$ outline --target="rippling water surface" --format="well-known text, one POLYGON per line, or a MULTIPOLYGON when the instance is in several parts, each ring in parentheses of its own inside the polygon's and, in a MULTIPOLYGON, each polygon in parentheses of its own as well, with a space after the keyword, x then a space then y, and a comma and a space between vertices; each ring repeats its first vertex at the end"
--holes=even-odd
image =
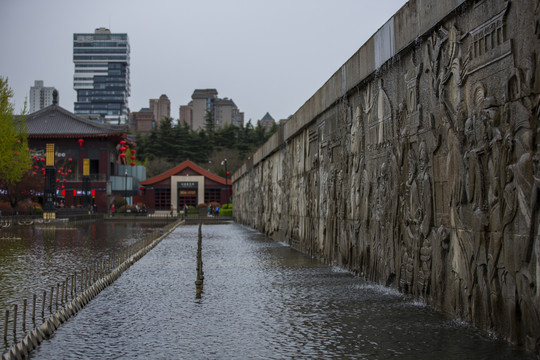
POLYGON ((43 289, 49 291, 50 287, 63 282, 67 277, 94 265, 99 261, 118 253, 123 249, 143 238, 164 224, 136 224, 95 221, 96 222, 65 223, 54 227, 50 225, 41 225, 22 227, 16 229, 0 230, 0 310, 3 311, 16 302, 20 307, 25 298, 30 302, 33 294, 37 294, 40 299, 43 289))
POLYGON ((524 359, 526 355, 502 343, 486 337, 463 324, 448 320, 423 305, 408 301, 394 291, 367 283, 345 272, 326 266, 279 243, 273 242, 253 230, 235 224, 203 226, 204 292, 201 299, 195 299, 197 226, 180 226, 167 238, 120 277, 114 284, 107 288, 76 316, 60 327, 52 338, 44 342, 32 355, 33 359, 321 359, 329 358, 336 359, 524 359))

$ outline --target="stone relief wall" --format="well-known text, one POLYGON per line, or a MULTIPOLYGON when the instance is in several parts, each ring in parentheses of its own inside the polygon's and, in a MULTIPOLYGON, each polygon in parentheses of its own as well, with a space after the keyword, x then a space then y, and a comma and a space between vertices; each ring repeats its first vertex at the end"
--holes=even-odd
POLYGON ((468 1, 376 71, 279 146, 276 150, 234 180, 235 219, 318 258, 346 268, 370 280, 391 286, 518 344, 540 354, 540 1, 468 1))

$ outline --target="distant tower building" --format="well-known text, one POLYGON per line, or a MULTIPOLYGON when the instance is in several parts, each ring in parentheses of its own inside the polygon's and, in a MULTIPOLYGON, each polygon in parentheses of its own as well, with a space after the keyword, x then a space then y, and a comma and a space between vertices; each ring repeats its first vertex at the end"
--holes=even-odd
POLYGON ((164 117, 170 117, 170 101, 166 95, 161 95, 159 99, 150 99, 150 110, 153 112, 155 121, 159 124, 164 117))
POLYGON ((75 65, 74 82, 74 88, 77 93, 77 100, 74 105, 74 114, 85 115, 92 118, 98 115, 105 119, 105 122, 113 124, 128 124, 128 98, 130 94, 130 49, 128 35, 124 33, 111 33, 109 29, 103 28, 97 28, 94 33, 75 33, 73 40, 73 61, 75 65))
POLYGON ((41 80, 35 80, 35 84, 30 89, 30 99, 29 112, 32 113, 36 112, 50 105, 52 105, 53 101, 53 91, 56 89, 53 87, 44 87, 44 82, 41 80))
POLYGON ((271 115, 267 112, 263 118, 260 121, 261 126, 264 127, 267 132, 270 131, 275 124, 275 121, 271 115))
POLYGON ((132 133, 139 133, 143 135, 147 134, 156 127, 156 123, 153 112, 148 108, 141 108, 139 112, 131 112, 129 115, 129 127, 132 133))
POLYGON ((205 129, 206 123, 206 118, 207 110, 213 113, 213 104, 217 97, 218 93, 216 89, 196 89, 192 95, 192 113, 191 126, 193 130, 205 129))
POLYGON ((214 102, 214 119, 217 128, 221 128, 230 124, 234 125, 239 127, 243 125, 243 118, 244 114, 238 110, 237 106, 232 99, 225 98, 223 99, 216 99, 214 102))
POLYGON ((190 127, 193 128, 193 103, 192 101, 187 105, 181 105, 179 109, 179 124, 186 124, 190 127))
POLYGON ((216 128, 221 128, 229 124, 241 127, 244 121, 244 113, 240 111, 232 99, 225 98, 221 99, 217 97, 218 93, 216 89, 196 89, 192 95, 192 101, 185 105, 180 106, 179 111, 179 120, 181 124, 186 123, 194 130, 204 129, 206 125, 206 115, 209 110, 213 115, 216 128))

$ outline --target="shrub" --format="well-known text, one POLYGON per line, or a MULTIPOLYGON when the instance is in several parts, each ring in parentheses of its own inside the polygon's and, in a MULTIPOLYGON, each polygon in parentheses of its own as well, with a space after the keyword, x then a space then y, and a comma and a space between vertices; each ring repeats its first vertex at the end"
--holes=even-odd
POLYGON ((233 210, 231 209, 224 209, 220 210, 220 216, 232 216, 233 210))

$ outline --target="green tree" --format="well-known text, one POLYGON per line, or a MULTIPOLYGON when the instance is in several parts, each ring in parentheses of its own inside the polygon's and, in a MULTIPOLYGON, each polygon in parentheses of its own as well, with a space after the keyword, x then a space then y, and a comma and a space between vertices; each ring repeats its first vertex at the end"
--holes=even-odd
POLYGON ((31 161, 28 148, 26 118, 25 119, 26 107, 26 102, 20 117, 14 117, 14 106, 9 102, 13 95, 13 91, 9 88, 7 78, 0 77, 0 180, 0 190, 7 191, 21 181, 22 177, 31 167, 31 161))
POLYGON ((174 136, 176 144, 176 148, 175 161, 179 163, 187 159, 192 159, 196 157, 194 150, 192 141, 193 141, 190 127, 185 123, 179 124, 174 128, 174 136))
POLYGON ((210 110, 206 110, 205 119, 205 127, 206 131, 210 134, 214 133, 216 126, 214 116, 212 111, 210 110))
POLYGON ((158 156, 164 158, 170 162, 174 162, 177 156, 178 151, 177 142, 174 135, 173 128, 173 119, 170 117, 163 117, 160 123, 158 131, 158 139, 159 145, 158 156))
POLYGON ((230 149, 235 147, 238 138, 239 128, 232 124, 228 124, 222 128, 216 130, 215 135, 215 146, 222 147, 230 149))
POLYGON ((255 129, 254 128, 253 141, 254 145, 258 147, 263 145, 266 141, 268 138, 266 131, 266 129, 262 126, 260 121, 257 121, 257 125, 255 129))

